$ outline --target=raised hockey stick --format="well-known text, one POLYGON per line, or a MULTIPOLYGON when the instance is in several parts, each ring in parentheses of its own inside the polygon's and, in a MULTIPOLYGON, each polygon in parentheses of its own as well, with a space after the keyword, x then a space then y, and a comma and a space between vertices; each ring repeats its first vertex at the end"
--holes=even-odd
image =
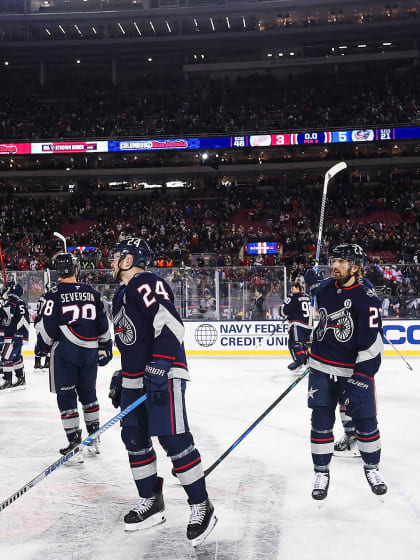
POLYGON ((147 399, 147 393, 132 403, 97 430, 84 440, 80 444, 49 466, 28 483, 22 487, 11 496, 0 504, 0 512, 19 498, 38 483, 65 463, 76 454, 81 451, 83 445, 87 446, 96 438, 124 417, 139 405, 147 399))
POLYGON ((409 370, 413 372, 413 368, 399 351, 394 344, 390 341, 388 337, 383 333, 383 337, 392 347, 395 351, 401 358, 406 364, 409 370))
POLYGON ((209 467, 204 471, 205 478, 225 459, 246 436, 261 422, 298 383, 309 373, 310 369, 308 367, 303 373, 299 375, 291 385, 266 409, 248 428, 217 460, 209 467))
POLYGON ((54 232, 53 235, 61 240, 63 244, 65 254, 66 252, 67 254, 67 243, 66 239, 62 234, 58 232, 54 232))
POLYGON ((322 195, 320 217, 317 244, 314 271, 318 272, 321 248, 322 237, 324 222, 328 187, 330 182, 336 175, 347 167, 347 162, 341 161, 330 168, 326 173, 324 179, 323 191, 322 195))
POLYGON ((2 248, 0 243, 0 260, 2 272, 4 283, 5 287, 7 287, 7 281, 5 269, 3 253, 2 248))

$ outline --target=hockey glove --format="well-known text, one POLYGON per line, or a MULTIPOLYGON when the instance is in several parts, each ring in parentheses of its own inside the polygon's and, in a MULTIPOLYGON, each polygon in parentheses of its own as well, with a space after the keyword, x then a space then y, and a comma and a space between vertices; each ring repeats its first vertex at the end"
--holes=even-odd
POLYGON ((108 364, 111 360, 113 356, 113 352, 112 349, 113 345, 113 341, 110 339, 105 343, 100 345, 98 351, 98 362, 99 366, 104 366, 108 364))
POLYGON ((307 285, 310 292, 311 296, 315 295, 317 289, 321 283, 323 281, 324 277, 322 272, 317 272, 312 268, 307 271, 304 277, 304 280, 307 285))
POLYGON ((122 382, 122 370, 116 370, 113 374, 110 385, 110 390, 108 395, 111 400, 114 407, 119 409, 121 400, 122 382))
POLYGON ((346 407, 348 415, 351 416, 359 411, 373 390, 373 378, 366 375, 354 373, 347 381, 344 391, 344 404, 346 407))
POLYGON ((152 361, 147 364, 145 368, 144 385, 146 391, 147 391, 150 401, 158 401, 163 399, 169 388, 168 373, 172 365, 172 361, 170 360, 160 358, 152 361))

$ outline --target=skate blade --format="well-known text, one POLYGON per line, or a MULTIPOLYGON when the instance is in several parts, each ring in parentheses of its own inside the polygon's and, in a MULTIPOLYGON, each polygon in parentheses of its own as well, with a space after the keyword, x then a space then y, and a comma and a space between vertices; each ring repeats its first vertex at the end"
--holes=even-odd
POLYGON ((79 452, 72 456, 63 464, 68 467, 73 467, 80 466, 84 464, 84 460, 83 453, 79 452))
POLYGON ((125 523, 125 529, 124 527, 125 532, 129 532, 142 531, 164 523, 167 521, 162 511, 157 513, 144 521, 137 523, 128 523, 130 524, 125 523))
POLYGON ((346 450, 340 451, 334 450, 333 455, 333 456, 337 457, 346 458, 360 458, 361 456, 360 452, 356 449, 357 450, 346 450))
POLYGON ((195 548, 200 545, 205 541, 207 537, 214 528, 218 521, 218 519, 214 512, 209 522, 209 524, 207 528, 200 536, 195 539, 190 540, 192 546, 195 548))
POLYGON ((21 386, 13 387, 9 388, 9 391, 13 392, 17 391, 26 390, 26 385, 19 385, 21 386))
POLYGON ((98 445, 93 445, 91 446, 86 446, 88 451, 88 456, 92 456, 98 455, 100 454, 100 450, 98 445))

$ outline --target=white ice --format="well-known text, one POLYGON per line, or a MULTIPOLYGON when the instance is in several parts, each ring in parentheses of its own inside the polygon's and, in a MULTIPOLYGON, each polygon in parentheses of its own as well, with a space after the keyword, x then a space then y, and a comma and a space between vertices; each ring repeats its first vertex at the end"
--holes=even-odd
MULTIPOLYGON (((361 459, 333 458, 329 495, 322 508, 311 498, 312 470, 309 440, 310 412, 306 406, 307 379, 302 380, 208 477, 208 491, 217 511, 219 522, 207 542, 194 553, 185 536, 189 511, 183 490, 171 475, 171 464, 156 442, 159 472, 165 479, 166 524, 141 532, 125 534, 121 517, 136 503, 136 492, 117 424, 102 435, 101 456, 87 457, 83 466, 60 467, 0 513, 0 559, 5 560, 160 560, 174 559, 257 560, 321 559, 416 560, 420 557, 420 500, 419 483, 420 461, 419 415, 420 361, 409 357, 415 372, 410 372, 400 358, 387 358, 377 378, 378 412, 383 447, 381 468, 390 488, 383 503, 373 495, 364 477, 361 459)), ((188 385, 187 399, 191 428, 205 468, 213 463, 245 430, 296 378, 287 368, 287 358, 191 358, 189 362, 193 381, 188 385)), ((33 373, 33 358, 26 357, 27 390, 0 393, 0 503, 58 459, 58 449, 66 442, 54 396, 49 394, 48 373, 33 373)), ((118 368, 118 359, 114 358, 111 364, 99 370, 98 385, 102 424, 117 413, 106 396, 112 371, 118 368)), ((338 418, 335 433, 339 438, 343 432, 338 418)))

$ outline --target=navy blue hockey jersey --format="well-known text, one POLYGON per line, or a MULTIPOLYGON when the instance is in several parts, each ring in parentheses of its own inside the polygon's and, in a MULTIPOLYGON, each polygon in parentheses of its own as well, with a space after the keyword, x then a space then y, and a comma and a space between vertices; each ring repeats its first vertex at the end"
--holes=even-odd
POLYGON ((280 316, 288 320, 291 326, 295 324, 304 328, 312 329, 310 325, 309 326, 311 311, 311 301, 309 296, 306 293, 301 292, 297 293, 294 293, 289 296, 280 307, 280 316))
POLYGON ((37 343, 41 351, 49 351, 54 342, 66 339, 77 346, 87 348, 96 348, 110 339, 109 324, 100 295, 93 287, 85 283, 77 283, 61 282, 44 295, 45 301, 41 310, 41 314, 35 328, 37 333, 37 343))
POLYGON ((123 387, 129 389, 142 388, 146 364, 155 358, 163 358, 172 360, 172 366, 168 374, 169 378, 189 379, 183 340, 184 336, 184 327, 181 319, 174 305, 174 298, 172 290, 168 283, 161 277, 155 273, 147 271, 136 274, 126 285, 122 284, 113 299, 113 319, 116 344, 121 353, 121 358, 123 381, 123 387))
POLYGON ((354 373, 362 373, 371 377, 377 372, 380 366, 383 349, 382 326, 380 311, 381 303, 374 291, 362 282, 358 282, 347 288, 341 288, 333 278, 325 279, 316 291, 316 298, 319 315, 319 323, 315 329, 310 353, 309 366, 314 369, 329 374, 344 377, 349 377, 354 373))
POLYGON ((8 299, 0 309, 0 338, 2 342, 10 343, 15 335, 19 335, 22 339, 23 342, 27 342, 29 337, 29 314, 25 301, 14 294, 9 294, 8 299))

